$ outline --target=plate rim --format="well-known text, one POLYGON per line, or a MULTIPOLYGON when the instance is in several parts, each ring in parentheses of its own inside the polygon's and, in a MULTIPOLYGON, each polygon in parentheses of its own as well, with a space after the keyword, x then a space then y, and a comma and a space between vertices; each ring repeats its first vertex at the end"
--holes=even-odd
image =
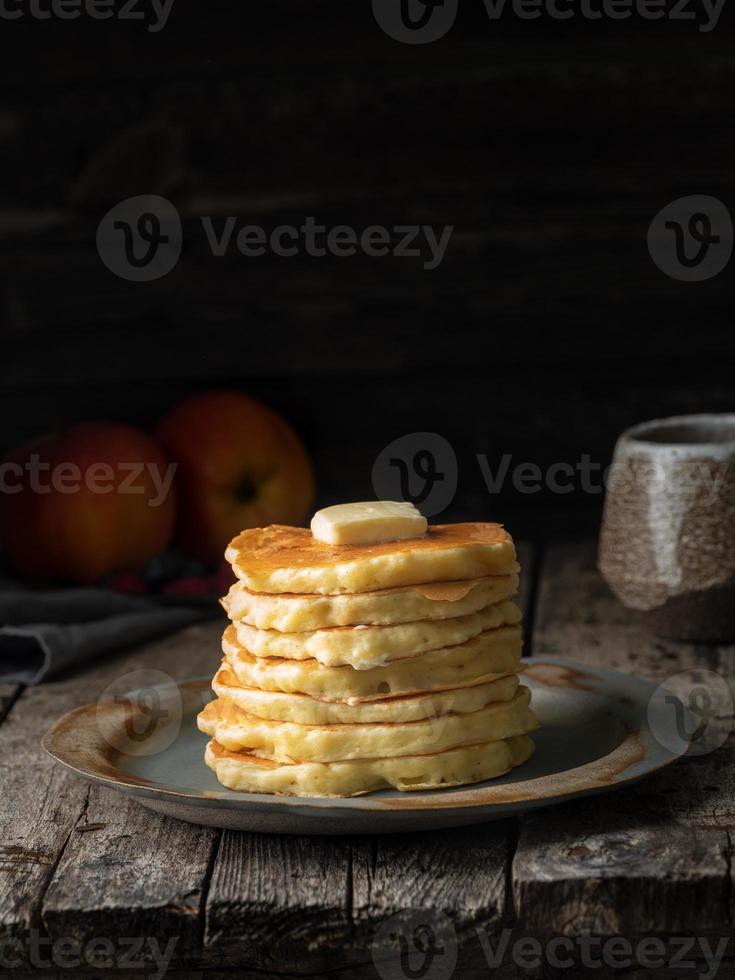
MULTIPOLYGON (((576 688, 616 700, 628 700, 638 711, 638 727, 618 714, 626 730, 624 738, 610 753, 584 764, 544 776, 498 785, 493 780, 429 791, 408 792, 386 798, 373 793, 350 797, 310 797, 244 792, 235 797, 224 786, 222 791, 189 791, 166 786, 114 767, 109 760, 96 768, 80 758, 86 750, 70 751, 58 744, 81 719, 85 733, 95 727, 97 738, 85 753, 96 750, 103 757, 113 751, 96 724, 98 706, 115 702, 93 702, 74 708, 58 718, 40 740, 44 751, 65 769, 89 781, 107 786, 134 797, 184 806, 242 811, 257 809, 311 812, 327 809, 338 810, 342 814, 421 814, 452 811, 505 811, 542 806, 626 786, 672 764, 687 753, 686 745, 679 752, 663 746, 643 722, 648 700, 659 685, 650 680, 600 666, 584 664, 564 657, 525 657, 526 675, 538 683, 576 688), (616 685, 629 693, 615 698, 612 691, 616 685), (544 668, 557 672, 551 679, 540 676, 544 668)), ((187 688, 202 692, 210 686, 212 678, 200 677, 170 682, 180 690, 187 688)))

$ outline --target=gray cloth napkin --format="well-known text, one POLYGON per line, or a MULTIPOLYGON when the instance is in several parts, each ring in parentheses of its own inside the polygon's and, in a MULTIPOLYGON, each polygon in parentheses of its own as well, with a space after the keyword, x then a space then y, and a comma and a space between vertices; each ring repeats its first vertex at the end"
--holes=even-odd
POLYGON ((71 667, 121 648, 161 636, 216 615, 217 606, 214 600, 184 605, 180 599, 177 604, 121 594, 102 588, 63 589, 48 591, 31 591, 6 580, 0 584, 0 681, 32 685, 51 678, 71 667))

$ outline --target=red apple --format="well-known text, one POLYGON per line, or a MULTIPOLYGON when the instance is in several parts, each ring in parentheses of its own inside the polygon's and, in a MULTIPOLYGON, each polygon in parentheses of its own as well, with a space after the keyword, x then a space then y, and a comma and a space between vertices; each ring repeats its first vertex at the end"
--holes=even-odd
POLYGON ((0 465, 0 540, 16 571, 32 579, 88 584, 109 573, 136 569, 152 556, 164 550, 171 537, 175 515, 173 479, 174 468, 151 438, 131 425, 114 423, 83 423, 62 433, 43 436, 14 450, 0 465))
POLYGON ((237 391, 219 390, 194 395, 176 406, 158 425, 157 436, 171 458, 178 464, 177 475, 178 516, 176 534, 177 544, 188 553, 203 560, 212 560, 221 556, 229 541, 243 529, 276 523, 301 524, 307 516, 314 497, 314 478, 310 460, 299 438, 282 417, 255 399, 237 391))

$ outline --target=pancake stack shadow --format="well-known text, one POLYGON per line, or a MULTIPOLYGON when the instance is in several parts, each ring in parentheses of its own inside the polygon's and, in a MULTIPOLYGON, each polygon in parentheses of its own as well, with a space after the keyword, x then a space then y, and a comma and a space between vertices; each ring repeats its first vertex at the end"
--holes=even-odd
POLYGON ((497 524, 433 525, 423 538, 359 546, 328 546, 315 541, 308 530, 278 526, 245 531, 232 542, 226 553, 238 579, 222 601, 231 621, 223 634, 223 662, 212 683, 216 698, 199 714, 199 728, 211 737, 204 758, 221 783, 233 790, 307 796, 346 797, 380 789, 425 790, 474 783, 503 774, 529 759, 534 747, 528 733, 538 727, 527 688, 521 684, 521 612, 512 600, 518 589, 518 567, 511 537, 497 524))

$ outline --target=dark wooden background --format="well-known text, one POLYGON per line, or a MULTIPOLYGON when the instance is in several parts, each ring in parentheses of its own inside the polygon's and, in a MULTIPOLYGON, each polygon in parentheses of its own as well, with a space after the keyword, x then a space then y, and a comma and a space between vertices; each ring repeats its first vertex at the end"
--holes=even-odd
POLYGON ((156 35, 137 23, 4 21, 0 115, 0 217, 3 410, 0 414, 0 449, 43 429, 84 417, 125 418, 148 425, 185 393, 212 385, 239 385, 287 413, 316 456, 321 501, 371 496, 370 472, 376 454, 392 438, 417 430, 439 431, 453 443, 460 461, 460 491, 447 516, 503 517, 519 537, 537 536, 546 526, 597 525, 600 496, 523 495, 507 486, 497 500, 487 495, 473 454, 512 452, 515 461, 576 462, 584 452, 605 464, 621 428, 642 419, 676 412, 733 409, 733 266, 711 281, 691 285, 666 278, 647 254, 646 231, 653 215, 674 197, 708 193, 735 209, 733 102, 735 55, 725 20, 708 35, 693 24, 487 21, 481 2, 463 4, 456 25, 444 39, 425 46, 400 45, 380 31, 366 2, 274 0, 261 5, 175 1, 168 25, 156 35), (427 272, 416 259, 211 257, 197 228, 201 213, 275 225, 312 215, 325 224, 451 223, 456 229, 442 266, 427 272), (106 270, 95 251, 95 230, 102 214, 124 196, 159 191, 174 202, 184 218, 184 251, 176 270, 154 283, 128 283, 106 270))

